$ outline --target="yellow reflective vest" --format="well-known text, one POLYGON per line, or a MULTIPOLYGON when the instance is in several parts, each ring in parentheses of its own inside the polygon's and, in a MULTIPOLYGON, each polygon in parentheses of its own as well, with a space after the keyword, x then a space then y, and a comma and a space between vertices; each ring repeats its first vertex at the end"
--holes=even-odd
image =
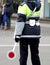
POLYGON ((26 3, 23 5, 18 7, 18 13, 25 14, 27 18, 28 17, 32 14, 30 13, 34 13, 32 15, 35 17, 39 17, 41 12, 41 7, 39 11, 37 11, 33 12, 27 5, 26 3))

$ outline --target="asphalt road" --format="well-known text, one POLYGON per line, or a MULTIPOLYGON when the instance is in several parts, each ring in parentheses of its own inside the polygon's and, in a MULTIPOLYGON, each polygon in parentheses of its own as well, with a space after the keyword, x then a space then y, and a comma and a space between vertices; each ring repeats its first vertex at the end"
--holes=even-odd
MULTIPOLYGON (((0 65, 19 65, 19 56, 20 58, 19 51, 19 45, 18 43, 14 51, 16 54, 15 58, 13 59, 9 59, 7 56, 8 52, 12 50, 14 47, 15 42, 13 38, 14 31, 15 27, 16 20, 11 20, 12 25, 11 23, 11 29, 10 30, 6 30, 6 31, 1 29, 0 27, 0 65)), ((42 65, 50 65, 50 22, 46 21, 47 22, 40 22, 41 26, 41 37, 39 47, 39 53, 41 64, 42 65)), ((29 51, 28 59, 27 64, 28 65, 32 65, 31 62, 30 57, 31 57, 30 53, 30 49, 29 51)))

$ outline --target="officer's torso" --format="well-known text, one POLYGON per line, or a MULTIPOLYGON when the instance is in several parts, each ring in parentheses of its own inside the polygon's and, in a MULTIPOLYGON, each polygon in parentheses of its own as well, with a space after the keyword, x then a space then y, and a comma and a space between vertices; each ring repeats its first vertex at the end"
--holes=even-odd
MULTIPOLYGON (((26 37, 34 37, 35 36, 35 37, 38 37, 40 35, 40 25, 38 23, 40 22, 38 20, 39 20, 39 15, 36 16, 37 15, 33 16, 33 19, 30 18, 28 21, 26 21, 22 34, 23 37, 26 36, 26 37), (30 23, 32 20, 34 23, 30 23), (37 17, 37 20, 34 19, 37 17), (29 22, 27 23, 27 22, 29 22), (31 21, 30 20, 31 20, 31 21), (36 23, 37 23, 37 24, 36 23)), ((25 3, 24 5, 22 5, 23 7, 27 7, 25 8, 26 9, 26 16, 28 20, 29 17, 31 17, 33 10, 35 9, 33 8, 33 3, 30 3, 30 2, 25 3), (25 6, 24 5, 25 5, 25 6)), ((34 14, 34 13, 33 13, 34 14)))

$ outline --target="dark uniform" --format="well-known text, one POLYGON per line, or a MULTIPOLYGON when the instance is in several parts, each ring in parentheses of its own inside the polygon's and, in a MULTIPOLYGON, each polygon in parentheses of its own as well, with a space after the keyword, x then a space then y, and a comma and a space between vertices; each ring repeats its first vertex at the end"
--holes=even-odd
POLYGON ((18 18, 15 30, 15 35, 14 33, 15 37, 15 41, 18 42, 20 39, 20 65, 27 65, 28 49, 28 45, 30 45, 31 57, 32 65, 40 65, 39 53, 38 49, 39 47, 40 33, 40 27, 39 20, 40 16, 41 4, 42 3, 38 2, 39 4, 38 6, 37 1, 27 0, 29 1, 24 2, 19 6, 18 11, 18 18))

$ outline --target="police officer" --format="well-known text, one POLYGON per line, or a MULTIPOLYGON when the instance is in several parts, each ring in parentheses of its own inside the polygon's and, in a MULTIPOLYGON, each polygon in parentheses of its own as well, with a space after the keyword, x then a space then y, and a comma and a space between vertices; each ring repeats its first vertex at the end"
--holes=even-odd
POLYGON ((17 43, 20 39, 20 65, 27 65, 28 49, 28 45, 30 45, 31 58, 32 64, 33 65, 42 65, 40 64, 39 53, 38 49, 39 47, 40 33, 40 27, 39 20, 40 16, 41 4, 39 0, 26 0, 28 1, 24 0, 26 1, 24 2, 20 5, 19 4, 18 11, 18 16, 16 26, 14 36, 15 34, 15 40, 17 43))

